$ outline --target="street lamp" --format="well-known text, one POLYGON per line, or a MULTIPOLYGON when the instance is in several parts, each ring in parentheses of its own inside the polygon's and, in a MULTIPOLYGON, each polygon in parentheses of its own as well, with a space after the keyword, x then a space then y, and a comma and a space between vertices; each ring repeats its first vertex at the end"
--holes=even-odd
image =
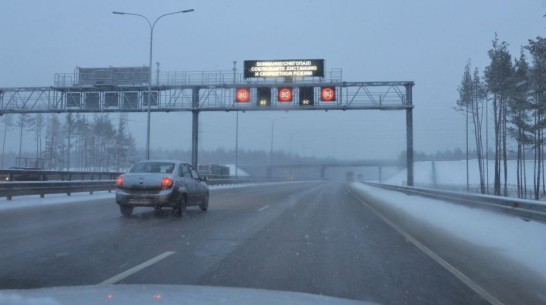
POLYGON ((153 37, 153 33, 156 23, 162 18, 166 16, 171 15, 182 13, 186 13, 193 12, 195 9, 190 9, 186 10, 178 11, 160 15, 152 24, 148 18, 140 14, 131 13, 125 12, 113 11, 112 14, 123 15, 129 15, 136 16, 144 18, 147 22, 150 28, 150 35, 149 58, 149 72, 148 91, 148 95, 147 124, 147 128, 146 151, 146 160, 150 160, 150 131, 151 109, 151 93, 152 71, 152 53, 153 37))

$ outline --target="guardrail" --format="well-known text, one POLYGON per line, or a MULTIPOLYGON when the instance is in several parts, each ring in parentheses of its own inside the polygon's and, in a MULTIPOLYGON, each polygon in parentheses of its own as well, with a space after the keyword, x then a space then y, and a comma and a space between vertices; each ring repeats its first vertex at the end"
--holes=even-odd
MULTIPOLYGON (((90 181, 26 181, 22 182, 14 181, 0 183, 0 197, 5 197, 10 201, 14 196, 33 195, 38 195, 42 198, 47 194, 60 194, 65 193, 68 195, 78 192, 90 192, 91 195, 94 191, 108 191, 110 192, 116 188, 115 184, 115 180, 92 180, 90 181)), ((281 181, 280 179, 260 178, 243 178, 237 177, 227 178, 210 179, 206 184, 210 185, 238 184, 261 182, 274 182, 281 181)))
POLYGON ((282 178, 257 177, 248 177, 226 176, 221 176, 210 176, 207 181, 207 185, 213 185, 236 184, 257 183, 262 182, 270 182, 289 181, 288 179, 282 178))
POLYGON ((531 219, 546 222, 546 202, 535 201, 533 200, 477 194, 465 193, 432 189, 404 186, 384 184, 360 181, 361 183, 382 188, 431 198, 447 200, 452 202, 461 203, 473 206, 483 206, 501 210, 508 213, 518 216, 525 219, 531 219))
POLYGON ((0 183, 0 197, 6 197, 7 200, 11 200, 13 196, 32 195, 39 195, 42 199, 47 194, 53 194, 66 193, 67 195, 71 195, 71 193, 82 192, 90 192, 91 195, 95 191, 107 191, 111 192, 115 187, 115 181, 111 180, 97 180, 93 181, 67 181, 59 182, 61 181, 50 182, 46 181, 28 182, 12 182, 0 183))
POLYGON ((48 181, 55 180, 60 181, 83 180, 114 180, 122 173, 118 172, 101 172, 79 171, 57 171, 49 170, 27 169, 9 169, 5 170, 0 170, 0 181, 48 181))
POLYGON ((247 183, 258 182, 257 180, 243 179, 242 179, 221 178, 217 179, 209 179, 207 182, 208 185, 218 185, 237 184, 243 184, 247 183))

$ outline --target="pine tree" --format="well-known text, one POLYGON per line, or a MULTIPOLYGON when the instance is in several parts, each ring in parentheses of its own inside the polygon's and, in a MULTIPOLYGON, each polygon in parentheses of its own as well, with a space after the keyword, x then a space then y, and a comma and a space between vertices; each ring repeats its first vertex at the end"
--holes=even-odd
POLYGON ((483 103, 486 99, 485 86, 482 82, 477 67, 474 71, 474 75, 471 75, 471 67, 470 62, 468 62, 463 73, 463 77, 458 89, 459 93, 459 98, 457 102, 457 110, 466 112, 467 136, 467 192, 468 190, 468 156, 469 152, 468 147, 468 120, 470 115, 472 119, 472 124, 474 128, 474 136, 476 147, 476 156, 478 160, 478 165, 480 180, 480 190, 482 194, 486 194, 484 172, 483 147, 482 131, 483 113, 483 103))
POLYGON ((507 104, 513 84, 513 68, 511 60, 511 56, 508 50, 508 44, 504 42, 499 43, 496 33, 492 48, 488 52, 491 62, 489 66, 485 68, 485 79, 488 91, 492 96, 494 120, 495 162, 494 177, 494 191, 495 195, 501 195, 501 161, 504 161, 504 195, 507 196, 507 169, 506 146, 507 114, 507 104))
POLYGON ((62 130, 60 121, 56 115, 51 115, 46 125, 46 131, 45 142, 44 155, 48 161, 48 168, 51 169, 61 170, 63 162, 63 154, 64 144, 62 130))
POLYGON ((480 180, 480 190, 482 194, 486 193, 485 183, 484 166, 484 154, 482 134, 483 114, 483 104, 486 100, 486 91, 485 84, 481 80, 479 74, 479 70, 475 68, 471 86, 472 90, 471 98, 472 104, 472 116, 474 128, 474 134, 476 145, 476 153, 478 161, 479 174, 480 180))
POLYGON ((19 150, 18 157, 20 161, 22 157, 23 140, 24 132, 32 130, 33 127, 35 122, 34 118, 25 113, 21 114, 20 114, 16 123, 16 127, 18 128, 19 132, 19 150))
POLYGON ((529 40, 529 45, 525 48, 529 50, 533 64, 529 74, 530 84, 532 95, 532 100, 534 107, 534 146, 535 150, 534 189, 535 199, 539 200, 540 194, 540 183, 543 178, 544 173, 542 172, 543 156, 543 131, 546 126, 545 109, 546 111, 546 98, 545 94, 546 88, 546 39, 541 37, 537 37, 536 40, 529 40))
POLYGON ((512 91, 512 96, 508 104, 509 112, 509 122, 514 126, 509 129, 509 134, 517 141, 517 166, 516 171, 518 198, 526 198, 525 160, 525 147, 532 143, 532 127, 530 123, 530 112, 532 108, 528 95, 530 89, 529 70, 530 69, 523 52, 521 51, 520 58, 515 60, 514 87, 512 91))
POLYGON ((470 72, 470 62, 468 62, 465 69, 461 83, 458 89, 459 93, 459 99, 457 102, 457 110, 462 112, 463 111, 465 112, 466 138, 466 187, 467 193, 469 190, 469 137, 468 133, 469 125, 469 114, 472 101, 472 80, 470 72))
POLYGON ((44 119, 42 114, 41 113, 37 113, 34 118, 34 128, 35 132, 36 148, 36 159, 40 158, 42 149, 42 131, 44 124, 44 119))
POLYGON ((75 122, 72 116, 72 113, 69 112, 66 116, 65 126, 66 134, 66 138, 67 142, 66 147, 66 168, 67 170, 71 170, 72 165, 71 161, 72 157, 71 155, 72 147, 72 139, 75 122))

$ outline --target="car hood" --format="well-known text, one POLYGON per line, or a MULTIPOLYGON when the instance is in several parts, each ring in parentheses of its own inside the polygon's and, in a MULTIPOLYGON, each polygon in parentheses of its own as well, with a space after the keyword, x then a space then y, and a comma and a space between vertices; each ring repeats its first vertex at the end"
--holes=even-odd
POLYGON ((249 304, 266 304, 331 305, 336 304, 343 305, 366 304, 375 304, 372 303, 304 293, 246 288, 238 288, 203 286, 181 285, 113 285, 109 286, 85 286, 63 287, 17 290, 0 290, 0 304, 17 305, 52 305, 79 304, 83 305, 92 304, 125 304, 129 305, 152 304, 193 304, 197 305, 220 304, 230 305, 249 304))

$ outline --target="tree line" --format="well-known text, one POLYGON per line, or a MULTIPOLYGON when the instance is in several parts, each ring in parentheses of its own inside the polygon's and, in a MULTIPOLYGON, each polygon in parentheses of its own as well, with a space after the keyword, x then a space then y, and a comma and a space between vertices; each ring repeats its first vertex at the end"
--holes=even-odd
MULTIPOLYGON (((83 114, 69 113, 65 115, 53 114, 15 114, 2 116, 1 126, 3 127, 2 151, 0 161, 0 168, 4 169, 14 166, 38 167, 50 170, 125 171, 136 162, 144 158, 144 149, 136 149, 134 139, 127 129, 128 119, 128 114, 121 114, 119 118, 113 118, 106 114, 83 114), (9 136, 11 143, 15 142, 10 151, 6 151, 6 140, 9 136), (15 162, 19 159, 27 159, 29 163, 15 162)), ((202 149, 199 153, 199 159, 201 163, 218 164, 235 164, 235 150, 220 147, 210 150, 202 149)), ((157 148, 151 150, 151 156, 156 159, 175 159, 190 162, 191 158, 191 149, 169 149, 157 148)), ((238 156, 240 163, 249 163, 253 164, 268 163, 271 159, 269 151, 239 149, 238 156)), ((301 156, 280 151, 273 151, 273 161, 283 160, 287 162, 304 160, 314 160, 315 158, 301 156)))
POLYGON ((29 158, 33 162, 25 165, 52 170, 81 170, 104 171, 120 171, 124 170, 138 159, 134 139, 127 129, 128 118, 126 114, 121 114, 116 122, 106 114, 94 114, 91 119, 88 115, 67 113, 62 121, 59 115, 30 114, 4 115, 3 120, 4 129, 1 162, 0 167, 5 169, 5 165, 12 162, 5 160, 6 152, 6 139, 8 135, 16 135, 18 140, 18 148, 17 159, 29 158), (23 149, 23 144, 33 143, 32 153, 28 154, 29 148, 23 149))
POLYGON ((539 37, 528 40, 528 45, 522 46, 519 56, 513 58, 508 49, 509 44, 498 39, 496 34, 488 53, 490 62, 481 75, 477 67, 472 69, 470 61, 465 66, 462 79, 458 88, 459 96, 456 109, 465 113, 467 133, 467 161, 469 152, 469 125, 473 130, 472 136, 478 161, 481 193, 488 193, 485 181, 485 160, 489 145, 487 136, 483 136, 484 127, 487 132, 492 123, 494 164, 493 194, 508 196, 508 155, 507 144, 510 140, 517 146, 516 161, 517 195, 521 198, 526 196, 528 183, 526 172, 532 170, 533 175, 532 188, 535 199, 539 199, 541 192, 546 195, 546 186, 544 174, 544 131, 546 127, 546 38, 539 37), (531 153, 534 162, 532 169, 526 169, 526 157, 531 153), (492 122, 488 121, 492 114, 492 122))

